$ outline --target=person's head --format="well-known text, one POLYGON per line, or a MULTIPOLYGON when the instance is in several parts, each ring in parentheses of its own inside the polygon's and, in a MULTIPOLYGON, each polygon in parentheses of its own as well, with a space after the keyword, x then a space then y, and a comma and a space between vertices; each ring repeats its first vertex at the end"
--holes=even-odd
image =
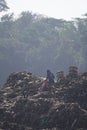
POLYGON ((47 72, 48 73, 52 72, 48 69, 47 72))

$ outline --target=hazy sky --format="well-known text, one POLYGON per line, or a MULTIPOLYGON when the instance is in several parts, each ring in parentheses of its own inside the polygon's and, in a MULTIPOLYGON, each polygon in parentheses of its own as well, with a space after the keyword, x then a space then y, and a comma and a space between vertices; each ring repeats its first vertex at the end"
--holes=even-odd
POLYGON ((18 14, 23 11, 30 11, 34 13, 37 13, 52 17, 60 19, 61 18, 69 20, 72 18, 79 17, 83 14, 87 13, 87 0, 6 0, 7 3, 10 8, 9 12, 15 12, 13 13, 18 14))

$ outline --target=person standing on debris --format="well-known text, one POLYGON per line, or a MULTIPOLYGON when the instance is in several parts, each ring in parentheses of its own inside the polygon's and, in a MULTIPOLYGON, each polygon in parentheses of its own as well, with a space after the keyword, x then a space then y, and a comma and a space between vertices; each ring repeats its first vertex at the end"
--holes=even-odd
POLYGON ((24 90, 23 93, 24 98, 28 98, 28 91, 26 90, 24 90))
POLYGON ((24 83, 23 94, 24 98, 28 98, 29 90, 29 89, 25 82, 24 83))
POLYGON ((47 77, 46 78, 49 84, 52 85, 54 84, 54 80, 55 76, 54 75, 50 70, 47 70, 47 77))
POLYGON ((48 84, 47 85, 47 80, 48 79, 44 80, 41 86, 38 90, 38 92, 42 92, 47 88, 48 84))

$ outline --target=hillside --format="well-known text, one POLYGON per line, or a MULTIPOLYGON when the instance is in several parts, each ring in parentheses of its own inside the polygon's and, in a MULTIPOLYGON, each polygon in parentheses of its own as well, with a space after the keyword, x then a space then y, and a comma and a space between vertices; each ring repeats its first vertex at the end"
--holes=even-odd
POLYGON ((49 86, 44 89, 44 91, 40 92, 38 90, 41 86, 45 78, 34 76, 32 73, 24 71, 25 72, 19 72, 11 73, 8 78, 2 89, 0 91, 0 130, 87 130, 87 72, 80 74, 76 77, 70 77, 70 75, 65 76, 65 78, 60 80, 55 83, 55 86, 49 86), (26 97, 24 97, 24 91, 28 92, 28 95, 25 94, 26 97))

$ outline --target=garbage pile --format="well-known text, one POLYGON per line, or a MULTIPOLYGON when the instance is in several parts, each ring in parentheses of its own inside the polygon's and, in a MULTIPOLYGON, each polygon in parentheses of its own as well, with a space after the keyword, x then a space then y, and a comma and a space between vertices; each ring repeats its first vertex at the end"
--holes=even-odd
POLYGON ((50 86, 48 85, 43 91, 39 91, 39 89, 43 83, 44 82, 44 78, 38 77, 33 75, 32 73, 24 71, 25 72, 17 72, 10 74, 6 82, 3 87, 0 91, 0 130, 87 130, 87 72, 77 75, 75 72, 75 78, 74 76, 72 77, 70 71, 70 78, 68 74, 68 76, 61 76, 65 78, 58 77, 61 78, 61 83, 59 79, 54 85, 50 86))

